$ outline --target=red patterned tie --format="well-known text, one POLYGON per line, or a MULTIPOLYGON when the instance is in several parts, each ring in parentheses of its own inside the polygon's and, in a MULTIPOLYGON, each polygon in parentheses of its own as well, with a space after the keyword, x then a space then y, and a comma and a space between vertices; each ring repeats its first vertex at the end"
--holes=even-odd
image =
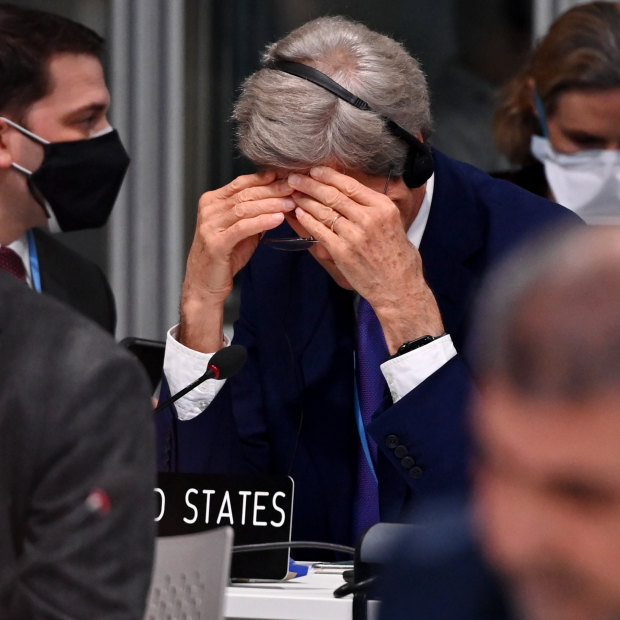
POLYGON ((23 262, 17 253, 8 247, 0 247, 0 269, 13 275, 22 281, 26 283, 26 271, 23 262))

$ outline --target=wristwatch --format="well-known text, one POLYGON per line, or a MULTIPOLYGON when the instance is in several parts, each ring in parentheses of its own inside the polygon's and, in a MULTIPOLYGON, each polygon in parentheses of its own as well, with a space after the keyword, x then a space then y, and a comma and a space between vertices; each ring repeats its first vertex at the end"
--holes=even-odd
POLYGON ((439 335, 441 336, 434 337, 430 335, 425 335, 421 337, 414 340, 403 343, 398 349, 396 353, 389 358, 392 359, 399 356, 419 348, 441 337, 446 334, 439 335))

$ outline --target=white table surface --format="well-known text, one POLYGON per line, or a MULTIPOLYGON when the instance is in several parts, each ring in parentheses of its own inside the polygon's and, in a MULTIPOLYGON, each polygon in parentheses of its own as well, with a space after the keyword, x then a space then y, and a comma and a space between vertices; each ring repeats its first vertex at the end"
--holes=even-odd
MULTIPOLYGON (((345 582, 340 574, 329 574, 313 572, 307 576, 283 582, 269 582, 234 584, 227 588, 225 610, 225 617, 230 620, 245 619, 264 620, 352 620, 352 595, 340 599, 333 597, 333 591, 345 582)), ((369 605, 369 620, 378 618, 378 602, 372 600, 369 605)))

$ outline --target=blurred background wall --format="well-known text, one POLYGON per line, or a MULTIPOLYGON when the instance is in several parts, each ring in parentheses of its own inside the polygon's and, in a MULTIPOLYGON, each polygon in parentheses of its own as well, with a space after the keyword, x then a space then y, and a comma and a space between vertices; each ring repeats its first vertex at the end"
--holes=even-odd
MULTIPOLYGON (((107 77, 112 94, 111 118, 133 160, 111 220, 102 230, 63 234, 65 242, 100 264, 108 274, 116 297, 119 316, 117 338, 131 335, 164 340, 166 329, 178 321, 178 308, 185 258, 192 239, 197 201, 203 191, 220 186, 249 168, 235 152, 229 115, 236 91, 243 78, 256 69, 262 48, 309 19, 326 14, 343 14, 402 41, 421 62, 430 81, 435 124, 433 143, 451 155, 492 171, 505 166, 492 144, 490 128, 495 96, 523 60, 533 42, 543 34, 556 16, 580 0, 372 0, 13 0, 15 4, 56 12, 81 21, 103 35, 108 41, 107 77)), ((234 320, 237 298, 231 297, 228 320, 234 320)))

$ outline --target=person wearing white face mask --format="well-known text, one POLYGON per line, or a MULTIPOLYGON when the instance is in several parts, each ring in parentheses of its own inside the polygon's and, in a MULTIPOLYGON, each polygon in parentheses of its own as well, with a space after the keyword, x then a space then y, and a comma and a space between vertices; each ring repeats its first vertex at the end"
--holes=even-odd
POLYGON ((110 214, 129 163, 129 158, 107 117, 110 100, 102 66, 103 40, 97 33, 76 22, 45 12, 25 9, 2 3, 0 7, 0 178, 0 267, 23 280, 35 290, 51 295, 94 321, 111 333, 115 331, 116 315, 113 294, 103 273, 98 266, 73 251, 42 229, 72 231, 103 226, 110 214))
POLYGON ((533 53, 528 63, 506 87, 494 121, 494 132, 498 146, 519 169, 515 171, 496 174, 538 194, 553 199, 577 213, 589 224, 620 224, 620 2, 592 2, 572 8, 558 18, 533 53))

